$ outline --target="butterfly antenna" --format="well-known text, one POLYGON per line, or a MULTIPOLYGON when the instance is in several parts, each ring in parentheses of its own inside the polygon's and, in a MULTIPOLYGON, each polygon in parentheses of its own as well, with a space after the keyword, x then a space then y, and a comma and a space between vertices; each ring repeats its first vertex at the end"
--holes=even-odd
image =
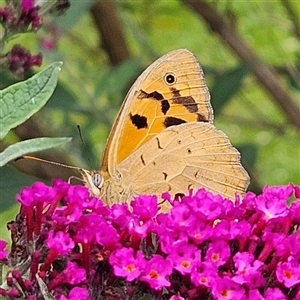
POLYGON ((87 157, 90 168, 91 168, 92 165, 91 160, 89 155, 89 151, 88 151, 85 143, 83 137, 80 125, 77 125, 77 128, 80 139, 82 143, 85 156, 87 157))
POLYGON ((61 163, 50 161, 43 159, 32 156, 25 155, 20 157, 19 157, 14 160, 17 161, 21 159, 28 159, 37 161, 46 163, 59 166, 71 169, 76 169, 80 171, 81 170, 83 170, 79 167, 78 167, 67 165, 61 163))

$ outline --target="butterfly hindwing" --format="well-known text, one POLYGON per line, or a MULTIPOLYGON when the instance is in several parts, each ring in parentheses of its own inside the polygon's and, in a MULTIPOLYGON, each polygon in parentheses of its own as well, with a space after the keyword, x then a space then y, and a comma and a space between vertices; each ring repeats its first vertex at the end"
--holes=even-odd
POLYGON ((118 171, 123 175, 124 185, 129 187, 129 190, 136 194, 162 193, 167 190, 173 195, 180 193, 186 194, 189 189, 198 189, 203 187, 212 192, 221 194, 233 200, 236 193, 242 195, 249 182, 248 176, 240 163, 240 154, 230 143, 226 135, 215 128, 212 124, 206 123, 197 123, 195 122, 171 127, 162 132, 142 146, 133 154, 124 160, 118 167, 118 171))

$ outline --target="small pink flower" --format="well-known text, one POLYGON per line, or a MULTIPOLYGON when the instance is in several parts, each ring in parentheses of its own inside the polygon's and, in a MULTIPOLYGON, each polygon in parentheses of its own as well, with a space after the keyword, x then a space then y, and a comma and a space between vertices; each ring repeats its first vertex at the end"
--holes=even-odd
POLYGON ((254 256, 251 254, 247 252, 243 252, 243 253, 238 252, 233 258, 235 265, 236 270, 235 274, 232 278, 232 280, 240 284, 241 285, 245 285, 252 289, 258 288, 265 285, 265 280, 262 275, 260 271, 260 269, 263 264, 263 262, 256 260, 254 260, 254 256))
POLYGON ((257 196, 256 201, 257 208, 263 212, 265 220, 267 221, 273 218, 282 217, 287 216, 288 210, 286 204, 286 200, 292 195, 293 191, 293 187, 294 186, 290 185, 285 187, 274 187, 270 188, 267 186, 265 187, 262 195, 257 196))
POLYGON ((300 264, 298 259, 293 258, 289 258, 287 262, 279 262, 279 263, 276 270, 276 275, 279 281, 283 283, 287 288, 290 288, 299 283, 300 283, 300 264))
POLYGON ((36 182, 29 188, 23 188, 20 195, 19 193, 17 196, 17 200, 21 203, 26 206, 30 206, 34 205, 38 202, 43 202, 46 204, 50 202, 55 196, 56 195, 56 191, 54 188, 46 186, 44 183, 40 182, 36 182))
POLYGON ((132 213, 138 215, 140 220, 142 221, 146 221, 152 218, 157 214, 158 208, 157 197, 155 196, 151 196, 141 195, 139 196, 134 198, 134 199, 131 203, 132 209, 133 209, 132 213))
POLYGON ((230 250, 228 242, 225 241, 220 239, 221 240, 213 240, 209 245, 206 256, 206 261, 218 267, 224 264, 230 256, 230 250))
POLYGON ((140 220, 139 218, 134 215, 133 215, 128 225, 128 231, 130 234, 139 236, 141 238, 145 238, 151 231, 153 227, 153 223, 152 220, 146 221, 145 222, 140 220))
POLYGON ((188 236, 192 239, 194 244, 199 245, 204 241, 210 239, 214 233, 214 231, 212 227, 208 223, 203 221, 204 220, 197 220, 191 227, 187 228, 186 229, 188 236))
POLYGON ((104 222, 97 228, 96 235, 96 239, 97 243, 98 243, 104 247, 111 250, 115 249, 119 245, 119 241, 120 237, 117 231, 113 226, 108 224, 105 222, 104 222))
POLYGON ((66 255, 69 251, 73 249, 75 245, 74 241, 70 238, 69 234, 61 231, 59 231, 55 233, 52 231, 50 231, 47 239, 46 243, 49 248, 49 249, 56 250, 56 252, 60 255, 66 255))
POLYGON ((212 295, 214 296, 216 300, 247 300, 244 288, 242 287, 231 279, 229 278, 216 278, 212 289, 212 295))
POLYGON ((132 217, 129 209, 127 204, 125 203, 121 204, 114 204, 111 208, 111 217, 112 221, 120 230, 124 230, 128 225, 132 217))
POLYGON ((211 193, 202 188, 197 191, 196 191, 195 195, 190 194, 189 196, 184 196, 182 200, 182 203, 184 203, 188 205, 191 209, 200 219, 209 220, 214 220, 219 218, 224 212, 223 202, 227 200, 222 199, 222 197, 218 195, 215 196, 211 193))
POLYGON ((169 287, 170 286, 170 282, 166 279, 166 276, 169 276, 172 272, 172 266, 170 261, 165 259, 159 255, 154 255, 150 260, 146 262, 142 278, 141 276, 140 280, 146 282, 150 285, 150 287, 156 290, 160 290, 165 287, 169 287))
POLYGON ((182 245, 178 245, 175 247, 173 247, 168 258, 173 263, 173 267, 177 270, 183 275, 189 274, 191 273, 193 268, 199 263, 201 259, 199 250, 196 246, 189 244, 184 244, 182 245))
POLYGON ((66 278, 65 277, 66 282, 73 285, 81 283, 86 281, 86 272, 83 268, 77 267, 79 266, 75 263, 69 261, 68 260, 66 269, 64 270, 62 274, 64 274, 66 278))
POLYGON ((129 282, 131 282, 139 277, 143 270, 146 262, 141 252, 139 250, 137 253, 135 258, 134 256, 133 249, 131 248, 121 248, 112 253, 109 260, 111 265, 112 265, 114 270, 114 274, 117 276, 125 277, 129 282))
POLYGON ((213 282, 214 282, 217 275, 217 267, 212 264, 210 264, 205 262, 203 263, 199 263, 199 266, 194 268, 192 271, 191 275, 191 279, 195 286, 202 286, 211 287, 213 282))
POLYGON ((69 190, 68 188, 68 193, 66 197, 66 201, 68 204, 77 205, 78 207, 82 207, 83 203, 88 199, 90 194, 89 190, 85 187, 81 186, 70 186, 69 190))

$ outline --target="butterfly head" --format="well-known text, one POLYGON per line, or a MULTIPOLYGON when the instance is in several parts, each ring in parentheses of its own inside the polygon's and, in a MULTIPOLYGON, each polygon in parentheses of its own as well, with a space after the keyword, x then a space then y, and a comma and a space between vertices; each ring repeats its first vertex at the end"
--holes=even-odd
POLYGON ((104 181, 104 177, 97 171, 90 171, 83 169, 81 169, 81 172, 84 183, 86 187, 88 187, 92 194, 98 197, 100 196, 101 189, 103 185, 104 181))

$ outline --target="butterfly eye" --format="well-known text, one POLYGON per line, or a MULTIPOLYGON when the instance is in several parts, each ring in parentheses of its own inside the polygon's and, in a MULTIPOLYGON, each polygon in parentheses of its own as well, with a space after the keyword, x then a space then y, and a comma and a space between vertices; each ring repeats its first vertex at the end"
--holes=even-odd
POLYGON ((175 83, 176 82, 176 78, 174 74, 170 73, 167 73, 164 78, 164 79, 166 83, 166 84, 171 85, 175 83))
POLYGON ((92 175, 92 181, 94 185, 95 186, 100 189, 102 187, 104 180, 100 173, 96 172, 92 175))

